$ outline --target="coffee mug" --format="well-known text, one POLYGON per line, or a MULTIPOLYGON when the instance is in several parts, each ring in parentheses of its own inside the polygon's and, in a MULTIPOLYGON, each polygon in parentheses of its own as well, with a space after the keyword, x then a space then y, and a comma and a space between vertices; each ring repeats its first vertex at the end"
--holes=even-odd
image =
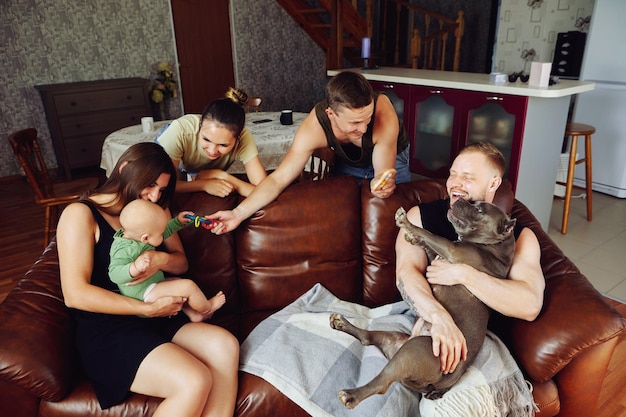
POLYGON ((293 123, 292 110, 283 110, 281 113, 280 119, 280 123, 283 125, 292 125, 293 123))
POLYGON ((141 119, 142 129, 144 133, 151 133, 154 129, 154 121, 153 117, 142 117, 141 119))

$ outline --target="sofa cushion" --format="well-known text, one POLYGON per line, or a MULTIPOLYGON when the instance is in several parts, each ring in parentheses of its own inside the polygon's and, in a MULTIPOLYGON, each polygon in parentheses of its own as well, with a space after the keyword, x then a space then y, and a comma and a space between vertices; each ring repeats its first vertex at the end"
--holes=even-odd
POLYGON ((341 299, 359 302, 362 298, 362 285, 360 188, 352 177, 338 177, 312 182, 305 182, 291 185, 274 201, 241 225, 236 231, 237 255, 239 266, 239 280, 243 301, 242 305, 244 312, 270 310, 275 311, 289 304, 319 282, 341 299))
POLYGON ((364 183, 362 187, 362 200, 363 280, 364 305, 373 307, 397 301, 399 295, 395 283, 395 244, 398 233, 398 229, 395 223, 395 213, 398 208, 404 207, 407 211, 421 201, 420 196, 424 195, 428 199, 437 199, 446 197, 446 191, 440 182, 432 181, 417 181, 408 183, 399 184, 394 193, 387 199, 378 198, 371 193, 369 185, 364 183))
POLYGON ((75 365, 77 354, 74 342, 74 322, 71 317, 71 313, 64 303, 61 291, 56 244, 54 240, 47 248, 32 268, 10 293, 0 306, 0 341, 0 379, 13 382, 24 390, 47 400, 56 401, 62 399, 73 386, 77 378, 77 369, 75 365), (36 279, 29 279, 36 272, 36 279))
POLYGON ((90 384, 85 379, 66 397, 61 402, 42 401, 39 410, 40 417, 82 417, 86 416, 93 417, 109 417, 113 416, 134 417, 140 417, 152 415, 162 400, 161 398, 152 397, 138 394, 129 394, 128 398, 123 402, 105 410, 102 410, 90 384))
POLYGON ((239 386, 236 404, 235 415, 239 417, 279 416, 282 417, 308 417, 309 414, 265 380, 251 374, 240 372, 239 377, 239 386))
MULTIPOLYGON (((236 319, 240 309, 240 296, 237 286, 236 253, 233 233, 217 235, 201 227, 190 225, 178 232, 183 244, 190 268, 181 276, 192 278, 203 291, 207 297, 211 297, 221 290, 226 295, 226 303, 214 315, 211 321, 225 327, 233 333, 238 334, 238 324, 236 319)), ((238 196, 234 195, 224 198, 215 197, 202 192, 177 194, 171 210, 176 211, 191 211, 200 216, 209 215, 221 210, 228 210, 234 208, 238 202, 238 196)))

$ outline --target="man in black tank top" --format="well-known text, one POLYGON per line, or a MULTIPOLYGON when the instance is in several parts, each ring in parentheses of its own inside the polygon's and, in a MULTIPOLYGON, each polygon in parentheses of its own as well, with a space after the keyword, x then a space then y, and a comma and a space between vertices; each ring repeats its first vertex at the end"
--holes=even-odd
MULTIPOLYGON (((531 321, 537 317, 542 307, 545 282, 540 263, 540 247, 536 236, 528 227, 516 231, 516 249, 512 265, 506 280, 495 278, 464 264, 452 264, 444 260, 435 260, 429 265, 424 251, 421 247, 409 244, 404 238, 404 232, 400 230, 396 244, 396 283, 403 298, 418 315, 431 325, 433 353, 440 358, 441 369, 445 373, 453 372, 460 360, 466 358, 467 348, 465 339, 449 314, 433 296, 430 284, 449 285, 461 284, 492 309, 506 316, 531 321)), ((449 199, 434 202, 411 208, 407 214, 409 222, 450 239, 457 238, 446 217, 449 206, 459 199, 492 202, 505 170, 505 162, 501 153, 492 144, 479 142, 469 145, 460 152, 453 162, 446 185, 449 199)), ((412 335, 418 335, 420 329, 414 327, 412 335)))
POLYGON ((314 107, 297 131, 291 146, 278 168, 256 186, 252 193, 232 211, 220 211, 208 217, 218 222, 212 232, 219 234, 234 230, 244 220, 271 202, 300 175, 309 159, 315 150, 329 147, 334 151, 336 168, 332 175, 351 175, 369 181, 372 193, 379 198, 386 198, 392 195, 397 183, 410 181, 408 161, 409 152, 408 139, 390 99, 385 94, 375 94, 370 84, 361 74, 347 71, 334 76, 328 83, 326 89, 326 99, 314 107))

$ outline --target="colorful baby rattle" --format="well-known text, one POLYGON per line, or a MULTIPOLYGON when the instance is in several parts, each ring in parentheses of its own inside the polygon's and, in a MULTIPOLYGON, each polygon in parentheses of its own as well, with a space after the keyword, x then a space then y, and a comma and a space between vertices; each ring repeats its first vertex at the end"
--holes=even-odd
POLYGON ((215 227, 215 223, 211 220, 206 218, 191 214, 186 214, 184 217, 191 220, 194 226, 197 228, 201 226, 207 230, 209 230, 215 227))

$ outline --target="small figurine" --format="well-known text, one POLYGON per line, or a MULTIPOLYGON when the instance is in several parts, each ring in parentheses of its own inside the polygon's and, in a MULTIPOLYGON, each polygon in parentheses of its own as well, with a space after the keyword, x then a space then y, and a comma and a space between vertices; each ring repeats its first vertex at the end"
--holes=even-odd
POLYGON ((207 218, 191 214, 187 214, 186 213, 185 218, 190 219, 193 224, 196 228, 200 227, 200 226, 208 230, 212 229, 215 225, 215 223, 211 220, 207 218))

